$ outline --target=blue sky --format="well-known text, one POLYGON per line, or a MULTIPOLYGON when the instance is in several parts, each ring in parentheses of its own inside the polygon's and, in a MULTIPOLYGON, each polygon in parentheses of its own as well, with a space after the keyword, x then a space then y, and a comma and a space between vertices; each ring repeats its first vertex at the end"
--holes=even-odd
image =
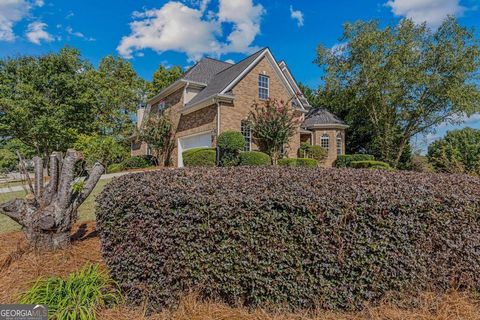
MULTIPOLYGON (((418 22, 426 21, 433 27, 437 26, 447 14, 457 15, 463 25, 480 29, 480 0, 284 0, 186 0, 182 1, 148 0, 85 0, 81 1, 51 0, 0 0, 0 58, 22 54, 39 54, 57 50, 66 45, 79 48, 85 58, 96 64, 105 55, 118 54, 128 58, 141 76, 149 80, 159 64, 189 66, 202 56, 207 55, 223 60, 237 61, 261 47, 268 46, 278 60, 285 59, 297 80, 315 88, 320 82, 321 70, 311 62, 315 59, 315 48, 320 43, 330 47, 336 45, 342 33, 342 23, 358 20, 379 19, 383 25, 394 23, 407 16, 418 22)), ((440 126, 436 134, 417 138, 417 142, 422 145, 443 135, 452 126, 440 126)), ((480 129, 480 116, 476 115, 462 124, 480 129)))

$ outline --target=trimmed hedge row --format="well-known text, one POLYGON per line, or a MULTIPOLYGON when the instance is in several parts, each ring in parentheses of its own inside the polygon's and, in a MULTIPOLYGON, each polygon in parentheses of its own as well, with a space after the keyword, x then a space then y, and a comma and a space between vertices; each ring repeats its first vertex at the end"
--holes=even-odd
POLYGON ((374 161, 368 160, 370 161, 353 161, 349 164, 353 168, 362 168, 379 169, 383 169, 388 170, 392 169, 390 165, 387 163, 380 161, 374 161))
POLYGON ((278 162, 279 167, 280 166, 293 167, 317 167, 318 165, 318 161, 314 159, 306 158, 286 158, 282 159, 279 159, 278 162))
POLYGON ((335 167, 343 168, 347 167, 351 167, 351 162, 356 161, 374 161, 375 159, 373 155, 365 154, 353 154, 349 155, 338 155, 336 160, 335 163, 335 167))
POLYGON ((391 172, 378 170, 253 167, 173 170, 131 174, 114 179, 97 198, 97 226, 101 239, 103 256, 114 279, 119 283, 130 302, 139 304, 147 301, 151 310, 174 306, 185 291, 198 288, 201 298, 218 298, 229 304, 240 303, 247 306, 267 306, 273 304, 293 308, 321 307, 331 309, 360 309, 365 302, 376 302, 392 292, 413 295, 423 290, 447 290, 453 285, 460 289, 470 286, 480 291, 480 180, 469 176, 424 174, 415 172, 391 172))
POLYGON ((248 151, 244 152, 240 152, 240 160, 239 165, 244 166, 266 166, 271 165, 271 157, 267 154, 262 152, 256 151, 248 151))

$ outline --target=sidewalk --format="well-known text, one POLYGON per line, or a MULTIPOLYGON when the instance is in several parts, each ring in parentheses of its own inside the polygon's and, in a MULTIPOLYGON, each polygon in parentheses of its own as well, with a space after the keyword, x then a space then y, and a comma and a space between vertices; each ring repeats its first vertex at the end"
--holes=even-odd
MULTIPOLYGON (((5 193, 16 192, 25 190, 29 187, 26 185, 22 185, 20 186, 16 186, 6 187, 0 188, 0 194, 5 193)), ((107 174, 102 175, 100 178, 100 180, 110 179, 116 177, 122 176, 132 172, 125 171, 127 172, 122 172, 107 174)))

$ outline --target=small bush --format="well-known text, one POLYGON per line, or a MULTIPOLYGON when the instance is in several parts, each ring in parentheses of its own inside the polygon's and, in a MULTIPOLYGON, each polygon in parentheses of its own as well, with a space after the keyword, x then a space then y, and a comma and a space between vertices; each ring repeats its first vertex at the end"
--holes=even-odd
POLYGON ((363 168, 380 169, 384 169, 388 170, 391 169, 390 165, 387 163, 379 161, 353 161, 349 164, 354 168, 363 168))
POLYGON ((152 164, 146 157, 140 156, 134 156, 124 160, 122 163, 123 168, 126 169, 130 169, 145 168, 151 166, 152 164))
POLYGON ((282 305, 295 309, 318 307, 330 309, 361 309, 365 304, 380 301, 388 294, 398 293, 410 297, 424 290, 439 292, 450 289, 453 283, 458 288, 480 289, 480 180, 470 176, 425 174, 405 171, 389 172, 378 170, 288 168, 268 167, 194 168, 187 170, 167 170, 126 175, 111 181, 97 199, 97 223, 105 262, 131 302, 140 304, 147 301, 151 310, 174 306, 185 292, 196 289, 202 299, 217 298, 231 305, 260 306, 282 305))
POLYGON ((117 164, 112 164, 107 167, 107 173, 117 173, 125 170, 125 169, 122 163, 115 163, 117 164))
POLYGON ((365 154, 355 154, 351 155, 338 155, 336 160, 335 163, 335 167, 351 167, 351 162, 356 161, 374 161, 375 159, 373 155, 365 154))
POLYGON ((316 160, 320 162, 324 161, 327 157, 329 152, 320 146, 318 146, 312 145, 308 143, 302 143, 298 153, 300 158, 311 158, 316 160))
POLYGON ((100 307, 108 306, 120 302, 121 298, 117 285, 103 272, 99 270, 98 265, 88 265, 79 271, 70 275, 67 279, 56 277, 41 279, 34 284, 29 290, 21 294, 19 303, 24 304, 42 304, 48 306, 49 318, 56 319, 67 319, 90 320, 96 319, 96 310, 100 307))
POLYGON ((244 152, 240 153, 240 162, 239 164, 243 166, 262 166, 271 165, 271 159, 269 155, 262 152, 256 151, 247 151, 249 152, 244 152))
POLYGON ((213 148, 193 148, 183 152, 183 163, 185 167, 212 167, 216 166, 216 150, 213 148))
POLYGON ((245 139, 241 133, 242 132, 232 131, 226 131, 221 133, 218 137, 217 145, 222 149, 225 150, 234 151, 238 151, 242 150, 245 146, 245 139))
POLYGON ((295 167, 315 167, 319 166, 317 160, 313 159, 305 158, 286 158, 278 160, 278 166, 295 167))
POLYGON ((239 164, 240 158, 240 154, 241 150, 245 147, 245 139, 241 133, 236 131, 225 131, 219 135, 218 139, 217 144, 220 149, 220 162, 221 166, 234 166, 239 164))

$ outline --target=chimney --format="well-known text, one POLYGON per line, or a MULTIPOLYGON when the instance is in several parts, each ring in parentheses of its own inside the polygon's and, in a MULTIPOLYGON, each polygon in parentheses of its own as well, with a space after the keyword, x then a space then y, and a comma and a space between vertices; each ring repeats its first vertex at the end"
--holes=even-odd
POLYGON ((137 108, 137 128, 140 129, 142 125, 143 117, 144 119, 145 110, 145 106, 144 104, 140 104, 137 108))

